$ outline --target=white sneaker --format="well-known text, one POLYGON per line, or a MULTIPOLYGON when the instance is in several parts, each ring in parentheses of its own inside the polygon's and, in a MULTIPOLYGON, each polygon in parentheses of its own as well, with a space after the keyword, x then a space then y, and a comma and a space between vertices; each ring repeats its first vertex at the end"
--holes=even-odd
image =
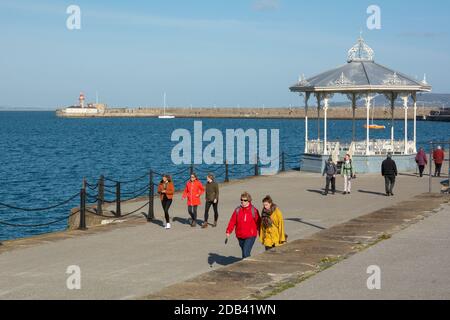
POLYGON ((166 225, 165 229, 171 229, 171 227, 170 223, 166 223, 166 225))

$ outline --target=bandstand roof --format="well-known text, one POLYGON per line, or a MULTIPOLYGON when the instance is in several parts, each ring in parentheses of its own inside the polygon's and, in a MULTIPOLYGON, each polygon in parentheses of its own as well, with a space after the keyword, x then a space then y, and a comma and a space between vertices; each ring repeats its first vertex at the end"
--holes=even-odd
POLYGON ((379 64, 374 61, 374 52, 364 41, 363 37, 360 37, 357 44, 349 50, 346 64, 307 79, 303 77, 294 85, 289 89, 293 92, 309 92, 338 93, 356 93, 417 92, 429 92, 432 88, 425 79, 421 82, 392 69, 379 64))

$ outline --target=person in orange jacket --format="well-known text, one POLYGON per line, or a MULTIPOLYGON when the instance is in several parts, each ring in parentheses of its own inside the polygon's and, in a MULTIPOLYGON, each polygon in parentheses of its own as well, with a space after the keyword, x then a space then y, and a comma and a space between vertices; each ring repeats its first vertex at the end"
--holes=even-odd
POLYGON ((234 229, 236 229, 235 233, 242 251, 242 258, 244 259, 250 257, 252 248, 258 235, 260 227, 260 215, 257 209, 252 204, 252 198, 250 194, 244 191, 241 196, 241 205, 235 209, 230 219, 226 232, 227 240, 234 229))
POLYGON ((164 211, 166 223, 165 229, 170 229, 171 227, 170 222, 169 209, 172 203, 175 188, 171 178, 169 175, 164 175, 158 187, 158 193, 160 196, 161 203, 164 211))
POLYGON ((188 212, 192 219, 191 227, 195 227, 197 224, 196 219, 197 221, 197 209, 201 202, 200 198, 202 194, 203 194, 205 190, 203 185, 198 179, 196 174, 192 173, 189 180, 186 184, 182 197, 182 199, 186 199, 187 197, 188 212))

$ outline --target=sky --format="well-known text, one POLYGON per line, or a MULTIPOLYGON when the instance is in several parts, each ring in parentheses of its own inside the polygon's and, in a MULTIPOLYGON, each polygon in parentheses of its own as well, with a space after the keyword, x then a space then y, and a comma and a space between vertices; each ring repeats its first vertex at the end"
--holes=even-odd
POLYGON ((0 107, 56 108, 76 104, 80 92, 84 92, 88 101, 95 102, 97 92, 99 100, 111 107, 129 107, 162 106, 164 92, 167 92, 167 106, 221 107, 254 106, 280 107, 299 104, 299 96, 288 91, 302 73, 308 77, 346 63, 347 52, 355 43, 361 32, 367 43, 375 52, 375 61, 421 80, 425 74, 435 93, 450 93, 450 23, 447 18, 450 12, 450 2, 446 0, 415 1, 389 0, 304 1, 300 0, 209 0, 111 1, 78 0, 64 1, 0 0, 0 107), (66 12, 69 5, 77 5, 81 11, 81 29, 69 30, 65 24, 71 15, 66 12), (377 5, 381 11, 381 29, 369 30, 367 7, 377 5))

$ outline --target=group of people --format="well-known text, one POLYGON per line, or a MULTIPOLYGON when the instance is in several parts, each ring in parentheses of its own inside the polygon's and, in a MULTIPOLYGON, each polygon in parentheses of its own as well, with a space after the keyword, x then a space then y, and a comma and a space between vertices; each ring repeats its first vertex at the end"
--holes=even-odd
MULTIPOLYGON (((208 226, 209 212, 212 205, 214 212, 214 222, 212 226, 216 228, 218 219, 219 187, 213 174, 207 174, 207 183, 205 188, 195 173, 192 173, 189 180, 186 184, 182 197, 182 199, 187 199, 188 212, 191 218, 190 223, 191 227, 196 227, 197 223, 197 211, 198 207, 201 203, 201 196, 206 192, 205 199, 206 201, 205 206, 204 221, 201 228, 207 228, 208 226)), ((165 228, 167 229, 171 229, 169 210, 172 204, 175 189, 173 181, 169 175, 164 175, 158 186, 158 194, 159 194, 166 221, 165 228)))
MULTIPOLYGON (((442 167, 445 157, 444 151, 443 151, 441 146, 438 146, 432 153, 433 160, 435 164, 435 169, 434 176, 436 177, 440 177, 441 175, 441 171, 442 167)), ((415 160, 417 164, 419 169, 419 173, 420 177, 423 177, 424 170, 425 168, 428 163, 428 159, 426 154, 423 148, 420 148, 416 156, 415 160)))
MULTIPOLYGON (((326 176, 326 182, 325 191, 322 195, 327 196, 330 190, 330 183, 331 185, 331 191, 334 196, 336 189, 336 177, 338 173, 338 169, 336 164, 333 161, 332 157, 331 156, 325 164, 323 172, 323 176, 326 176)), ((352 184, 352 180, 356 178, 356 175, 353 168, 353 164, 350 155, 346 153, 341 169, 341 174, 344 179, 344 189, 343 196, 351 193, 352 184)))
MULTIPOLYGON (((287 237, 284 230, 284 223, 283 216, 281 211, 268 194, 262 201, 263 207, 260 212, 253 204, 251 195, 247 192, 243 192, 240 197, 240 204, 234 211, 229 221, 226 231, 227 240, 234 230, 242 252, 242 259, 249 257, 254 244, 259 235, 260 240, 267 250, 285 244, 287 237)), ((191 227, 197 226, 197 212, 198 208, 201 204, 201 196, 205 193, 205 206, 204 221, 201 227, 204 229, 208 227, 209 212, 211 207, 213 207, 214 213, 214 222, 211 226, 216 227, 218 222, 219 187, 212 173, 206 176, 207 182, 205 188, 195 173, 192 173, 189 180, 186 185, 182 195, 182 199, 186 199, 190 218, 190 223, 191 227)), ((158 186, 158 194, 159 194, 166 221, 165 228, 171 229, 169 210, 172 204, 174 194, 175 190, 173 181, 169 175, 164 175, 158 186)))
MULTIPOLYGON (((385 186, 386 196, 394 196, 393 192, 398 172, 396 163, 392 158, 392 153, 388 153, 387 158, 382 162, 381 169, 381 173, 385 180, 385 186)), ((335 195, 336 189, 336 177, 338 174, 338 170, 337 166, 333 161, 331 156, 325 164, 323 172, 323 176, 326 176, 326 181, 325 190, 323 194, 325 196, 329 194, 331 184, 331 193, 335 195)), ((356 178, 351 158, 349 154, 347 154, 344 159, 341 169, 341 174, 344 179, 344 195, 351 194, 352 180, 356 178)), ((442 165, 445 159, 445 154, 440 145, 433 152, 432 154, 435 165, 435 170, 434 177, 440 177, 441 175, 442 165)), ((424 170, 428 162, 427 156, 423 148, 420 148, 416 156, 415 160, 419 169, 419 173, 420 177, 423 177, 424 170)))

